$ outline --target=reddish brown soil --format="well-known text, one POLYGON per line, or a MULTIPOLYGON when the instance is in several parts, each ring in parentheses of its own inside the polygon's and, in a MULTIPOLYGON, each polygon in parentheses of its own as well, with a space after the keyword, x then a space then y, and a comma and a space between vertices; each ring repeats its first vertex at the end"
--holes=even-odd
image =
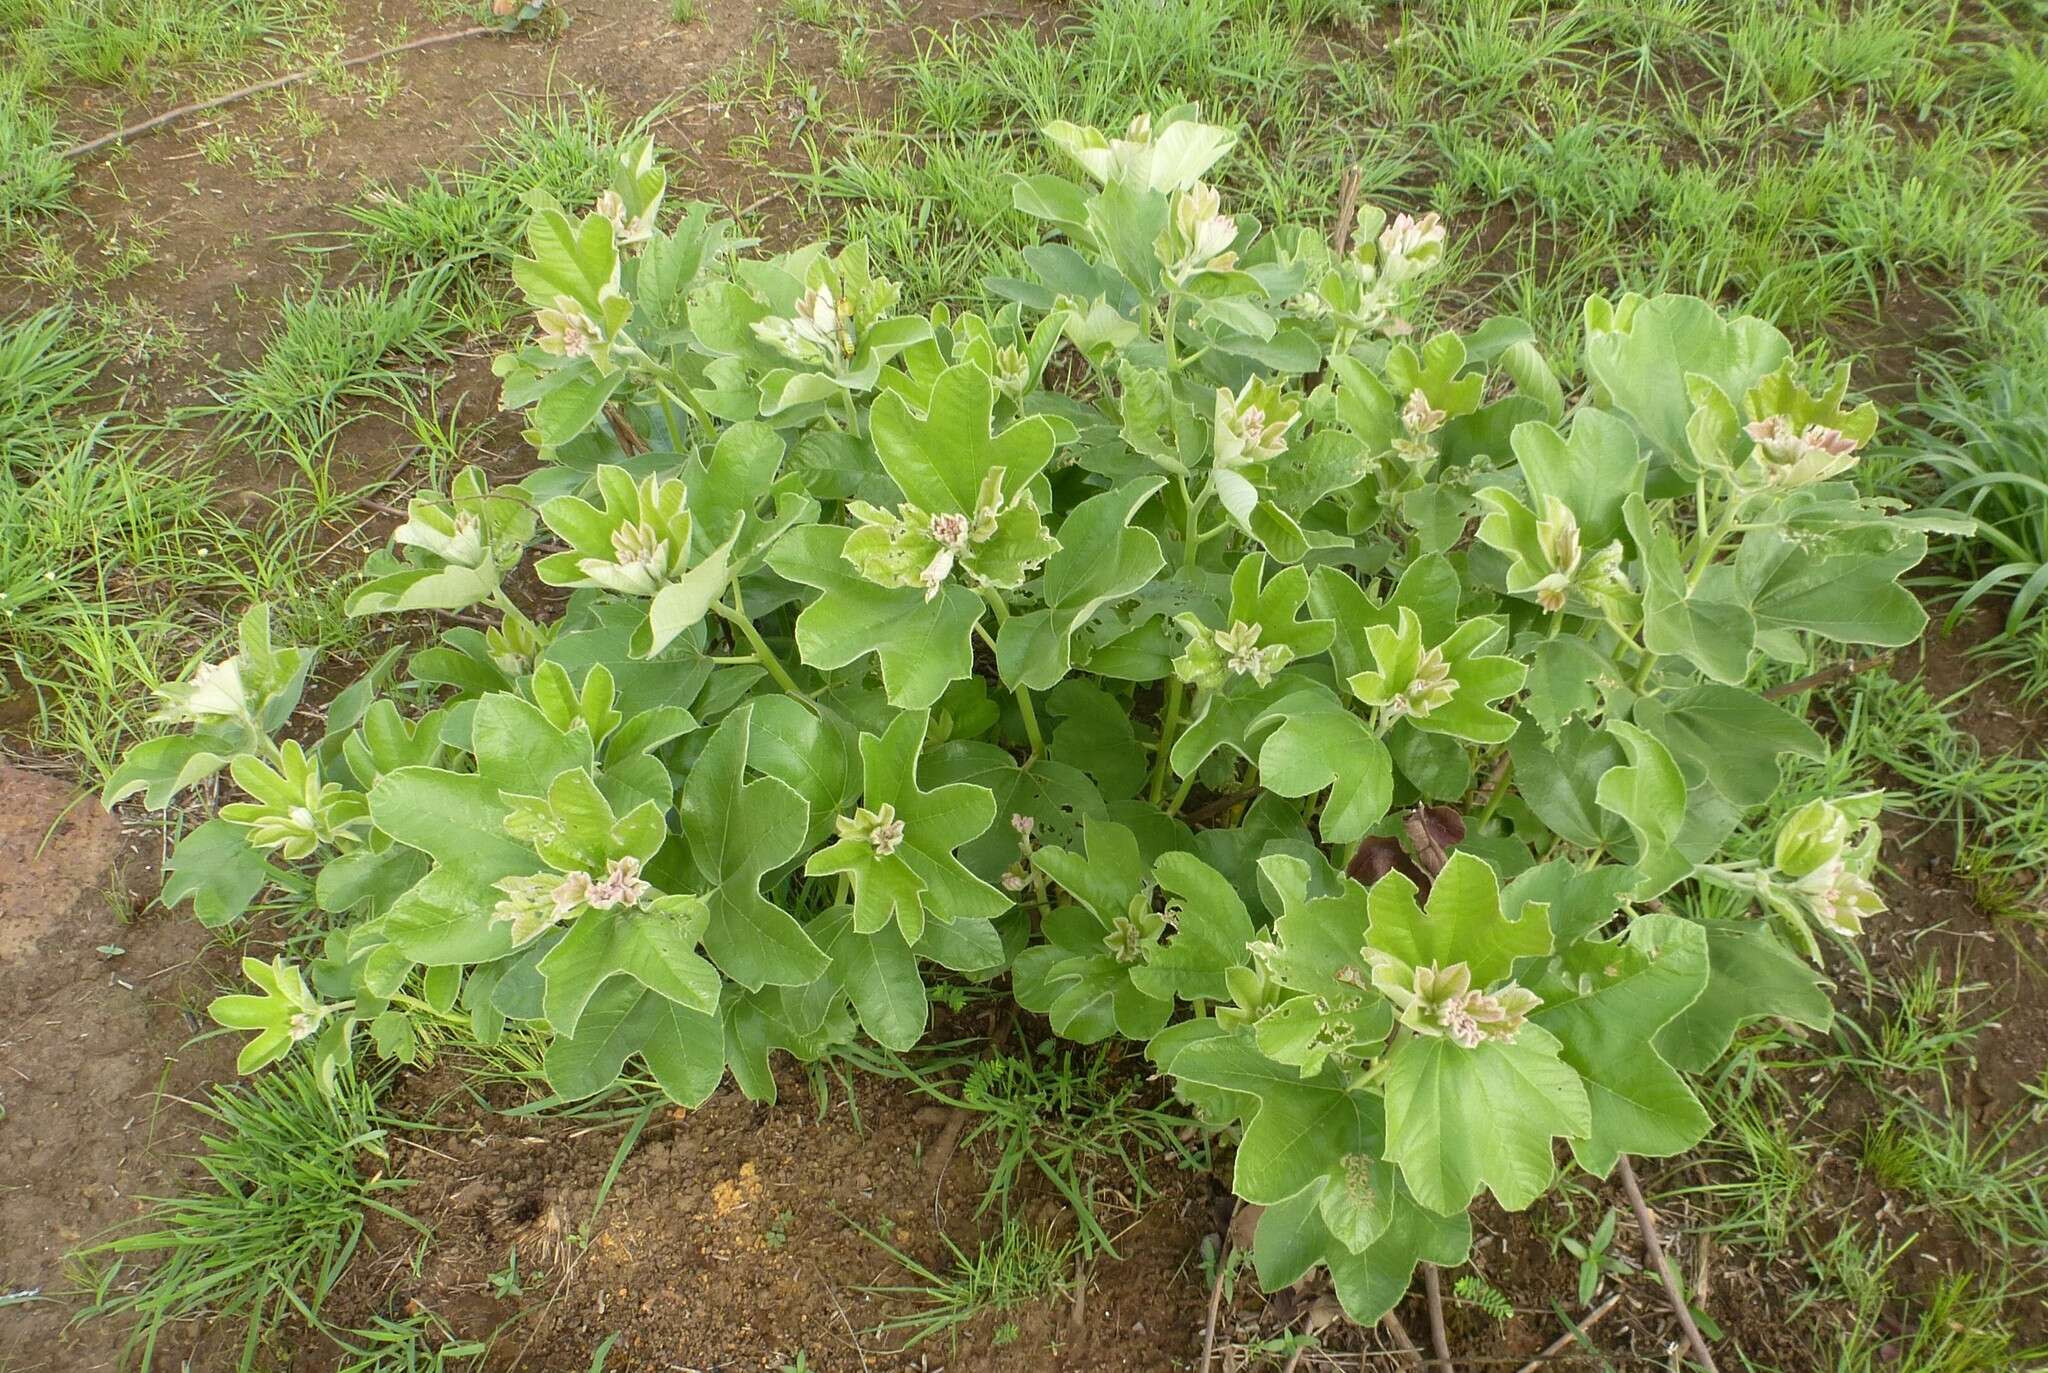
MULTIPOLYGON (((394 1313, 420 1302, 472 1337, 486 1335, 512 1319, 487 1366, 495 1370, 581 1368, 604 1337, 618 1333, 607 1369, 777 1369, 804 1351, 813 1369, 905 1370, 943 1367, 1013 1373, 1050 1367, 1137 1371, 1184 1365, 1198 1345, 1204 1298, 1193 1255, 1212 1218, 1209 1182, 1154 1159, 1148 1173, 1162 1192, 1136 1212, 1105 1207, 1121 1258, 1094 1266, 1081 1301, 1031 1304, 989 1316, 904 1352, 905 1335, 876 1328, 917 1308, 916 1300, 862 1290, 914 1281, 862 1229, 945 1275, 956 1268, 942 1234, 971 1253, 996 1220, 974 1216, 984 1191, 980 1162, 965 1150, 945 1166, 949 1109, 925 1104, 894 1084, 860 1079, 855 1102, 836 1081, 824 1112, 801 1072, 784 1072, 779 1105, 755 1105, 729 1087, 695 1112, 665 1111, 645 1130, 584 1242, 580 1238, 627 1126, 493 1117, 438 1073, 406 1084, 397 1109, 420 1103, 436 1129, 409 1134, 407 1207, 437 1234, 424 1269, 359 1295, 394 1313), (483 1281, 517 1248, 525 1293, 520 1300, 494 1300, 483 1281)), ((1063 1207, 1027 1185, 1008 1200, 1032 1225, 1063 1237, 1072 1231, 1063 1207)), ((388 1239, 402 1252, 406 1235, 392 1226, 388 1239)))
POLYGON ((191 1174, 180 1160, 193 1118, 179 1099, 232 1071, 233 1047, 223 1039, 193 1040, 206 1024, 189 1008, 209 980, 194 964, 208 942, 204 931, 183 914, 138 919, 130 882, 149 885, 151 862, 115 821, 65 781, 0 762, 0 1132, 0 1291, 41 1295, 0 1309, 0 1367, 11 1373, 78 1373, 110 1366, 124 1332, 101 1325, 65 1332, 73 1310, 64 1263, 66 1253, 139 1215, 142 1196, 178 1188, 191 1174))

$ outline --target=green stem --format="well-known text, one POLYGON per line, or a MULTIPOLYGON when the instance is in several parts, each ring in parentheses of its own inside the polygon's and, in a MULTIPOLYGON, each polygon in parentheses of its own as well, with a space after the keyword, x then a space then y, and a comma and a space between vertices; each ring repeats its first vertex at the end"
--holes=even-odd
POLYGON ((1509 755, 1502 765, 1498 776, 1494 778, 1492 787, 1486 800, 1478 814, 1473 818, 1470 828, 1475 832, 1492 818, 1507 790, 1513 769, 1513 755, 1509 755))
POLYGON ((1197 773, 1191 773, 1182 780, 1167 808, 1167 815, 1177 815, 1189 795, 1196 780, 1197 773))
POLYGON ((687 451, 687 444, 680 417, 665 387, 657 385, 656 394, 674 451, 680 454, 687 451))
MULTIPOLYGON (((1019 707, 1030 748, 1030 759, 1034 761, 1045 754, 1045 746, 1029 689, 1021 684, 1013 689, 1013 695, 1019 707)), ((979 590, 985 602, 990 606, 996 620, 999 633, 1009 617, 1009 610, 995 587, 984 585, 979 590)), ((993 653, 997 651, 995 638, 982 631, 977 622, 976 628, 993 653)))
POLYGON ((797 685, 794 679, 745 613, 740 587, 736 578, 731 585, 734 606, 716 602, 712 608, 739 631, 753 651, 753 656, 785 692, 808 703, 812 698, 797 685))
POLYGON ((1170 753, 1177 737, 1186 684, 1176 675, 1169 684, 1164 717, 1148 795, 1152 804, 1157 805, 1163 798, 1170 753))
POLYGON ((1171 373, 1178 370, 1181 365, 1177 355, 1177 341, 1176 334, 1178 303, 1178 295, 1169 293, 1164 316, 1163 341, 1166 354, 1167 370, 1171 373))

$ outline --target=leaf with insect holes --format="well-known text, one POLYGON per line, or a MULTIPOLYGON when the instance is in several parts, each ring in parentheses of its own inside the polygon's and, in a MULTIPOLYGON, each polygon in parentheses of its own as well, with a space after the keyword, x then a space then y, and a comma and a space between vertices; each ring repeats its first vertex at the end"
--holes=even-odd
POLYGON ((880 835, 847 835, 811 856, 804 871, 811 876, 849 875, 854 891, 853 926, 859 933, 872 933, 893 921, 910 944, 920 939, 928 920, 987 919, 1003 913, 1012 904, 1010 898, 973 875, 954 852, 987 831, 995 816, 995 799, 988 789, 968 783, 945 784, 928 791, 917 784, 918 761, 930 725, 928 712, 900 713, 882 735, 862 734, 859 745, 864 768, 863 809, 872 814, 892 813, 901 828, 886 847, 880 835))
POLYGON ((1313 1075, 1332 1058, 1375 1052, 1393 1026, 1392 1008, 1371 984, 1368 957, 1369 896, 1365 888, 1347 879, 1336 894, 1309 899, 1305 889, 1297 892, 1276 883, 1284 909, 1273 925, 1271 942, 1255 949, 1257 965, 1277 990, 1271 1005, 1253 1024, 1258 1048, 1274 1060, 1313 1075))

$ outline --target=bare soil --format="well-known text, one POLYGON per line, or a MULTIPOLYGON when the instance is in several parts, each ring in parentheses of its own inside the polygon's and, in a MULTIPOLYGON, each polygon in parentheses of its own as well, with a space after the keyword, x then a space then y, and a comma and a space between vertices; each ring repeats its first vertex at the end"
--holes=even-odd
POLYGON ((194 1039, 209 1026, 191 1008, 211 979, 199 966, 207 934, 183 913, 141 918, 131 884, 152 887, 153 856, 69 781, 0 762, 0 1111, 0 1291, 20 1299, 0 1309, 0 1368, 12 1373, 110 1368, 125 1332, 102 1325, 65 1329, 74 1308, 64 1262, 68 1252, 141 1214, 143 1197, 183 1186, 193 1118, 182 1099, 233 1072, 234 1046, 224 1038, 194 1039))

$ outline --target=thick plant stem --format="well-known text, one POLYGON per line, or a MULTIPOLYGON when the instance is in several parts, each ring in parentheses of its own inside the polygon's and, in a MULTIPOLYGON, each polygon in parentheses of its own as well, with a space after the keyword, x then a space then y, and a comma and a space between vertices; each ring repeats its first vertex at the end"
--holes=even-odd
POLYGON ((1655 1268, 1664 1288, 1668 1300, 1684 1332, 1695 1357, 1708 1373, 1718 1373, 1717 1365, 1690 1311, 1681 1288, 1667 1260, 1658 1230, 1640 1189, 1628 1155, 1622 1154, 1617 1159, 1617 1170, 1643 1239, 1647 1257, 1655 1268))
POLYGON ((1434 1358, 1432 1373, 1455 1373, 1455 1366, 1451 1360, 1444 1317, 1439 1273, 1436 1264, 1424 1262, 1422 1267, 1434 1358))

